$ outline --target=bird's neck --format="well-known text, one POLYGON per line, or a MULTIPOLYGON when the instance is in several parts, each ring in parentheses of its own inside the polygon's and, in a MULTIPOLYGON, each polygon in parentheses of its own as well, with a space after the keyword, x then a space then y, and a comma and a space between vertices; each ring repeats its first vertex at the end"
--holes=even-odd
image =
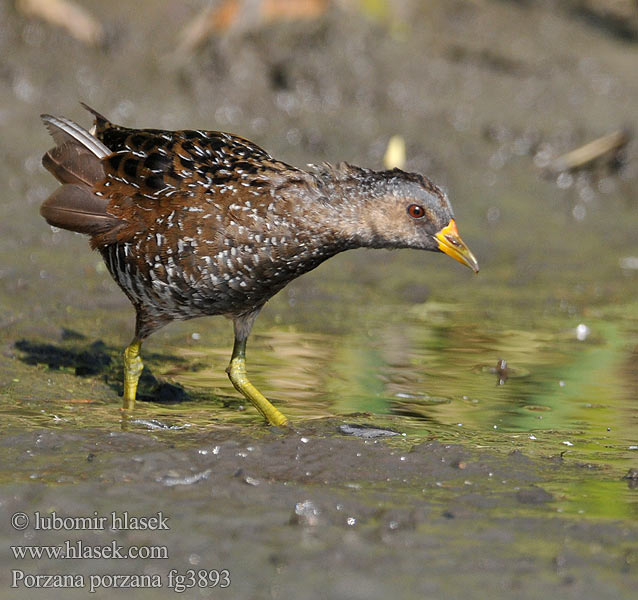
POLYGON ((382 184, 380 184, 376 172, 357 169, 355 177, 351 176, 351 170, 356 169, 348 165, 345 173, 340 172, 323 187, 324 194, 314 203, 313 209, 317 215, 313 221, 320 224, 323 235, 328 237, 330 241, 344 249, 367 247, 377 248, 388 247, 387 228, 379 226, 379 198, 383 193, 382 184))

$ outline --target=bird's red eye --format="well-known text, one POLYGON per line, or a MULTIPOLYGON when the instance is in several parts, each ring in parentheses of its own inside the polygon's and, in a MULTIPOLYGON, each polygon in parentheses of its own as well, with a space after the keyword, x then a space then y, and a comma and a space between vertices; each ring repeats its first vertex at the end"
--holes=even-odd
POLYGON ((412 204, 408 206, 407 211, 410 216, 416 219, 422 218, 425 214, 425 211, 423 207, 417 204, 412 204))

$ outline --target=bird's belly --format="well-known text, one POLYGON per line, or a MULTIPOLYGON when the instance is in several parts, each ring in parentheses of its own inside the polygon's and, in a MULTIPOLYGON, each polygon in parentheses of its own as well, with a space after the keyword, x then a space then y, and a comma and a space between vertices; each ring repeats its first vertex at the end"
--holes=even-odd
POLYGON ((191 257, 187 260, 174 260, 170 257, 161 257, 137 252, 133 256, 131 244, 115 244, 105 248, 101 251, 108 270, 116 282, 136 307, 143 307, 146 312, 156 317, 184 320, 206 315, 237 314, 251 311, 261 306, 298 274, 284 270, 249 273, 235 269, 223 270, 203 257, 191 257))

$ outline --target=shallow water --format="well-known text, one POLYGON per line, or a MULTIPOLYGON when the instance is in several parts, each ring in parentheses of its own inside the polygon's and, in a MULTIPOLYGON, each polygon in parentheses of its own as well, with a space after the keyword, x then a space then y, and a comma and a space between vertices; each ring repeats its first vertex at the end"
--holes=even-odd
MULTIPOLYGON (((556 503, 556 511, 619 518, 638 515, 635 493, 622 478, 636 461, 638 416, 635 411, 635 350, 638 344, 638 305, 596 309, 585 319, 567 314, 544 314, 531 329, 522 328, 515 314, 499 311, 498 324, 490 318, 490 311, 460 302, 452 304, 430 303, 377 307, 372 317, 360 313, 361 320, 346 335, 309 333, 274 326, 253 336, 249 361, 253 380, 295 423, 335 416, 354 422, 372 422, 407 434, 412 442, 434 439, 505 453, 520 449, 527 457, 559 458, 571 464, 587 464, 592 477, 547 482, 549 487, 561 500, 556 503)), ((174 428, 162 434, 189 446, 192 435, 205 433, 211 426, 259 423, 254 410, 237 397, 224 372, 228 357, 228 345, 214 346, 201 339, 187 347, 162 343, 163 358, 155 374, 183 386, 192 398, 175 404, 139 403, 132 422, 125 424, 128 431, 174 428)), ((71 397, 53 404, 45 398, 3 405, 5 434, 20 427, 99 427, 108 432, 121 426, 117 400, 87 400, 71 397)))

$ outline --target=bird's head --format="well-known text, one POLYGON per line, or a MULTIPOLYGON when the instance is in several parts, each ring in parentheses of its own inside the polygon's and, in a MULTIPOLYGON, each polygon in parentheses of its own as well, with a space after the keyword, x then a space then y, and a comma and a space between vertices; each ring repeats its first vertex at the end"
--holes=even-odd
POLYGON ((352 234, 357 237, 358 245, 379 248, 412 248, 444 252, 476 272, 480 269, 476 259, 459 235, 451 206, 446 193, 428 179, 420 175, 399 170, 376 172, 348 165, 340 166, 341 172, 347 171, 349 183, 356 182, 342 190, 352 234))

